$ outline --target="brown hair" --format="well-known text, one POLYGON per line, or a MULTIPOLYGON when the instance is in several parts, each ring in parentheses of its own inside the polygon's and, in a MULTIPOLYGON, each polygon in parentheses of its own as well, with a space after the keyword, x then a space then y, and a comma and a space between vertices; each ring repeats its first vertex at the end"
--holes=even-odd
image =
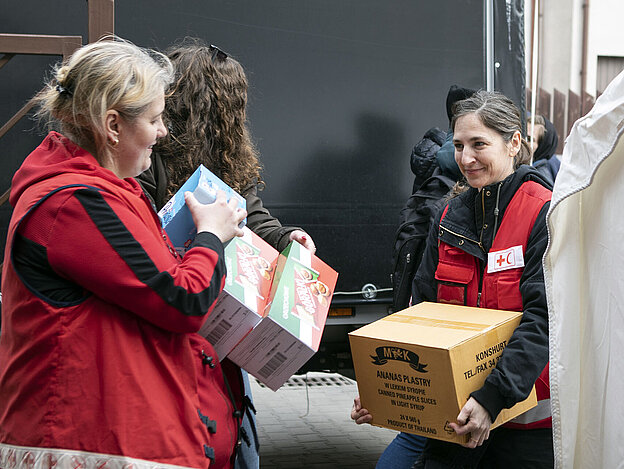
POLYGON ((261 166, 246 123, 246 111, 248 82, 242 66, 235 60, 214 46, 208 46, 195 39, 186 39, 184 43, 169 50, 167 54, 176 67, 176 78, 173 90, 166 99, 164 118, 169 127, 169 135, 158 144, 157 149, 161 154, 169 179, 167 191, 172 196, 201 163, 212 171, 231 187, 239 193, 251 185, 262 182, 260 174, 261 166))
MULTIPOLYGON (((480 90, 468 98, 457 102, 453 108, 453 117, 451 122, 451 126, 454 132, 455 124, 459 118, 468 114, 475 114, 485 126, 497 132, 503 139, 508 144, 517 130, 522 136, 522 124, 520 112, 513 102, 504 95, 498 92, 491 92, 480 90)), ((514 158, 514 170, 523 164, 529 164, 531 160, 531 152, 530 147, 524 138, 521 137, 521 145, 520 149, 514 158)))

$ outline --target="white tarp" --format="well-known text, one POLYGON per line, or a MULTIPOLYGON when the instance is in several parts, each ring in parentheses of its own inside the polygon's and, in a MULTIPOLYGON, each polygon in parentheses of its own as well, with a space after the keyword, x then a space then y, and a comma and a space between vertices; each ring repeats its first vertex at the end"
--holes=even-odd
POLYGON ((620 138, 624 125, 624 72, 608 86, 588 115, 576 122, 566 142, 547 220, 550 234, 550 242, 544 260, 545 279, 549 305, 551 398, 556 469, 585 468, 599 469, 624 468, 624 280, 624 138, 620 138))

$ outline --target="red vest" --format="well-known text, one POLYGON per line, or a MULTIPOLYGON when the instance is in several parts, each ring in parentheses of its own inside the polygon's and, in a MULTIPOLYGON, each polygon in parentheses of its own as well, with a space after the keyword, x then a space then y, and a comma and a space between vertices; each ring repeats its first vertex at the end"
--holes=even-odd
MULTIPOLYGON (((480 271, 479 260, 459 248, 439 241, 439 261, 435 275, 437 282, 437 302, 513 311, 524 311, 519 285, 523 267, 512 268, 491 272, 486 268, 483 274, 480 298, 479 297, 480 271)), ((517 255, 517 251, 510 254, 510 248, 520 246, 523 256, 526 251, 528 240, 536 219, 543 206, 551 197, 551 192, 538 183, 530 181, 524 183, 515 194, 508 206, 489 253, 498 253, 492 261, 501 265, 517 255)), ((552 419, 550 408, 549 369, 548 364, 535 383, 538 405, 505 425, 509 427, 526 429, 552 427, 552 419)), ((446 215, 447 206, 442 216, 446 215)))

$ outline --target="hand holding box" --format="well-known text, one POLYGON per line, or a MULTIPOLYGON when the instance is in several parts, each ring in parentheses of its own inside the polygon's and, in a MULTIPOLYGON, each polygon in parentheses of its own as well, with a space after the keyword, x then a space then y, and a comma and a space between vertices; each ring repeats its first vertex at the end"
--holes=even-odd
MULTIPOLYGON (((233 196, 238 202, 238 207, 246 210, 246 200, 227 185, 201 164, 176 193, 158 213, 163 228, 167 233, 177 251, 182 255, 186 252, 196 235, 196 228, 189 210, 184 199, 184 193, 188 191, 193 193, 199 202, 206 204, 215 202, 217 190, 224 191, 229 201, 233 196)), ((241 222, 241 229, 246 223, 246 219, 241 222)))

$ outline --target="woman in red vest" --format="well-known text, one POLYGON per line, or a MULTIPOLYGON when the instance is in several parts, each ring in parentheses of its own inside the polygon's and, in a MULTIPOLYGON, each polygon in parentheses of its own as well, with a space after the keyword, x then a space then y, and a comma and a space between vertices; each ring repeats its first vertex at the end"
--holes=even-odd
POLYGON ((552 439, 548 381, 548 312, 541 260, 549 239, 545 219, 551 195, 551 186, 535 169, 520 165, 528 161, 529 149, 522 137, 520 113, 510 100, 497 93, 478 92, 472 97, 457 104, 452 122, 456 160, 469 187, 447 203, 431 234, 424 257, 413 283, 413 303, 433 301, 523 312, 522 322, 514 332, 496 367, 479 390, 473 392, 452 426, 458 434, 470 434, 470 439, 465 448, 431 439, 426 445, 422 460, 425 468, 446 467, 504 467, 508 468, 553 467, 552 439), (508 408, 527 397, 535 383, 539 405, 503 427, 490 432, 491 424, 503 408, 508 408))
MULTIPOLYGON (((469 442, 465 446, 429 439, 416 468, 552 468, 554 464, 548 380, 548 311, 542 267, 542 257, 549 241, 545 219, 551 196, 551 186, 535 169, 524 164, 529 162, 530 150, 521 133, 521 119, 519 111, 509 99, 499 93, 480 91, 455 105, 452 123, 455 158, 466 182, 448 202, 434 223, 421 264, 413 281, 412 304, 429 301, 523 312, 523 316, 500 359, 480 390, 474 391, 451 426, 459 435, 469 435, 469 442), (490 431, 490 426, 502 409, 511 407, 528 396, 535 383, 539 405, 504 426, 490 431)), ((367 420, 365 410, 355 407, 354 417, 360 422, 367 420)))

